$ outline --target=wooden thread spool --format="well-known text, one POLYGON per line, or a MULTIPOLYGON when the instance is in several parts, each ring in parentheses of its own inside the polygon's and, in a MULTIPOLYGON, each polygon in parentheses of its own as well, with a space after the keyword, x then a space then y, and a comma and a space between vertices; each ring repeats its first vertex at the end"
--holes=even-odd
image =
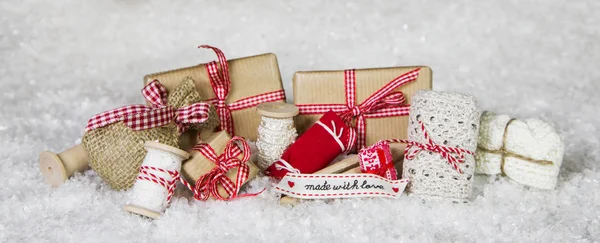
MULTIPOLYGON (((154 178, 150 175, 140 173, 130 193, 130 202, 124 206, 125 210, 130 212, 152 218, 158 218, 166 208, 168 201, 169 190, 164 186, 158 183, 152 181, 140 179, 139 177, 154 178)), ((189 154, 183 150, 157 142, 151 141, 146 141, 144 146, 148 152, 144 158, 141 167, 148 166, 153 167, 179 174, 181 167, 182 161, 189 158, 189 154)), ((166 173, 161 171, 154 170, 146 172, 153 174, 158 178, 160 178, 166 182, 170 182, 174 179, 172 174, 166 173)), ((179 179, 176 178, 172 185, 172 190, 174 190, 175 184, 179 179)))
POLYGON ((264 170, 280 158, 284 151, 290 144, 294 142, 297 136, 297 132, 294 125, 293 117, 299 113, 299 109, 295 105, 285 103, 273 102, 271 103, 262 103, 257 106, 257 112, 262 116, 260 125, 258 129, 259 134, 256 144, 259 151, 257 164, 261 170, 264 170))
POLYGON ((39 167, 45 182, 53 187, 57 187, 61 185, 70 177, 76 173, 86 171, 89 167, 88 154, 84 147, 80 144, 79 144, 58 154, 46 150, 39 155, 39 167))

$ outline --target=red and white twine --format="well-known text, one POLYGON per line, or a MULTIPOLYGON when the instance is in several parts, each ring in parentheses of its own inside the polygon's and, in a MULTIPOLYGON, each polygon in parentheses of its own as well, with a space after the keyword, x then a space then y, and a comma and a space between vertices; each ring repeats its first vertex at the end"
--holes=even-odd
POLYGON ((466 149, 446 146, 435 143, 430 137, 422 121, 418 121, 423 132, 425 138, 427 142, 426 144, 420 143, 414 141, 406 140, 392 139, 386 141, 391 142, 403 143, 407 144, 405 155, 405 159, 410 160, 414 159, 419 152, 424 151, 429 151, 439 153, 442 157, 446 159, 449 164, 457 171, 462 174, 463 172, 460 167, 460 163, 465 163, 465 154, 471 155, 475 154, 471 151, 466 149))
POLYGON ((171 170, 167 170, 160 168, 152 166, 141 166, 137 178, 139 180, 144 180, 152 182, 162 186, 169 192, 166 199, 166 204, 170 203, 172 197, 176 186, 176 181, 180 181, 185 185, 189 187, 189 185, 180 175, 178 171, 171 170), (156 171, 164 173, 170 175, 172 179, 167 180, 162 177, 156 175, 151 171, 156 171))

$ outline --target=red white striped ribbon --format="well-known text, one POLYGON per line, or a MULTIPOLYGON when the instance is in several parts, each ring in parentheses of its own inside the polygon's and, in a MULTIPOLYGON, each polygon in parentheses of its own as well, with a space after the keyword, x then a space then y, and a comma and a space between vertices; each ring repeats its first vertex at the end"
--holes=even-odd
POLYGON ((85 132, 98 128, 117 122, 123 121, 125 125, 136 131, 167 125, 174 120, 178 128, 179 132, 184 132, 191 123, 200 123, 208 119, 208 113, 211 105, 204 103, 197 103, 177 109, 167 105, 167 90, 158 80, 154 80, 142 89, 143 96, 151 103, 151 107, 143 105, 129 105, 107 111, 97 114, 90 118, 85 129, 85 132))
POLYGON ((429 151, 439 153, 442 157, 446 159, 449 164, 452 165, 455 170, 462 174, 463 172, 458 163, 463 163, 465 160, 465 154, 473 155, 474 153, 466 149, 459 148, 440 145, 435 143, 430 137, 422 121, 418 121, 424 134, 425 139, 428 140, 426 144, 419 143, 414 141, 406 140, 393 139, 385 141, 395 143, 403 143, 407 144, 405 155, 405 159, 410 160, 414 159, 417 154, 422 151, 429 151))
POLYGON ((226 57, 220 49, 207 45, 202 45, 198 48, 204 48, 211 49, 216 53, 218 60, 205 64, 208 72, 211 85, 216 97, 207 101, 210 102, 216 107, 218 115, 220 119, 220 130, 224 130, 234 137, 235 133, 234 125, 231 112, 256 106, 262 103, 285 100, 285 94, 284 90, 280 90, 256 95, 238 100, 229 104, 225 103, 231 87, 231 82, 229 74, 229 69, 226 57))
POLYGON ((199 143, 191 149, 197 151, 217 165, 209 172, 200 177, 196 182, 194 188, 189 187, 194 193, 194 199, 205 201, 212 195, 215 199, 222 200, 230 200, 237 197, 252 196, 258 195, 262 192, 251 194, 237 195, 243 183, 248 179, 250 169, 247 163, 251 156, 251 151, 249 146, 242 137, 234 136, 226 145, 223 154, 217 156, 213 148, 208 143, 199 143), (228 171, 237 167, 238 171, 235 183, 230 180, 226 175, 228 171), (223 187, 228 197, 223 197, 218 191, 219 184, 223 187), (242 160, 237 157, 241 154, 243 154, 242 160), (243 147, 240 149, 236 143, 240 144, 243 147))
POLYGON ((401 91, 392 92, 397 88, 407 83, 414 81, 418 78, 420 67, 399 76, 394 79, 374 93, 359 105, 356 106, 355 69, 345 70, 345 88, 346 104, 297 104, 300 114, 310 115, 313 114, 322 114, 330 110, 338 113, 343 120, 350 126, 353 119, 356 119, 357 139, 357 150, 366 146, 366 119, 371 118, 376 118, 409 115, 410 105, 404 104, 406 99, 401 91))
POLYGON ((140 174, 138 174, 137 179, 140 180, 144 180, 148 181, 153 182, 163 187, 168 190, 168 195, 166 200, 167 204, 169 204, 174 193, 176 185, 176 181, 180 181, 186 186, 190 187, 188 183, 181 177, 179 171, 166 170, 161 168, 150 166, 141 166, 139 170, 140 174), (151 171, 156 171, 161 172, 167 174, 171 176, 171 180, 166 180, 165 178, 158 176, 151 171))

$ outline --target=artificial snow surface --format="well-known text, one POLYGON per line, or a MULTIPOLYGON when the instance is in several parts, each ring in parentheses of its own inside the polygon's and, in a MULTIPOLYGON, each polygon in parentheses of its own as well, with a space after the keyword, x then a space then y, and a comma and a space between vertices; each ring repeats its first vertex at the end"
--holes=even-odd
MULTIPOLYGON (((599 143, 600 69, 600 0, 554 1, 364 1, 353 3, 345 1, 241 1, 237 3, 221 1, 82 1, 70 0, 58 1, 2 0, 0 4, 0 202, 0 242, 395 242, 600 242, 600 154, 599 143), (78 143, 87 120, 92 114, 123 105, 143 102, 140 91, 144 74, 207 62, 216 58, 210 51, 199 51, 195 47, 204 43, 218 46, 231 58, 269 52, 277 54, 287 94, 291 98, 291 77, 296 70, 336 69, 426 64, 434 69, 434 89, 471 93, 484 109, 519 117, 539 117, 553 122, 564 135, 567 148, 556 191, 526 188, 503 177, 478 176, 473 200, 466 204, 422 200, 411 195, 395 200, 383 199, 339 200, 331 203, 311 202, 293 208, 279 205, 276 194, 269 190, 257 197, 225 202, 197 202, 178 196, 162 218, 152 221, 124 212, 125 193, 112 190, 92 172, 78 175, 56 190, 43 184, 37 161, 38 154, 46 149, 58 152, 78 143)), ((250 191, 272 186, 266 178, 252 181, 250 191)))

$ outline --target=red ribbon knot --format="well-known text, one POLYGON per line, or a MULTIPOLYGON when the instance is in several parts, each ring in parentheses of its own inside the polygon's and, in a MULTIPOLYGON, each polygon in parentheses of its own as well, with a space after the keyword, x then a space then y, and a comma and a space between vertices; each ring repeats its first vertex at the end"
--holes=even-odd
POLYGON ((285 100, 285 94, 284 90, 279 90, 256 95, 238 100, 229 104, 227 104, 226 100, 231 89, 231 82, 227 60, 223 52, 218 48, 207 45, 202 45, 197 48, 204 48, 213 50, 217 54, 218 61, 213 61, 206 64, 206 66, 212 88, 215 95, 215 98, 208 100, 210 102, 216 107, 218 115, 220 119, 220 130, 225 130, 229 134, 233 136, 235 135, 234 125, 231 111, 240 110, 256 106, 261 103, 285 100))
POLYGON ((174 121, 178 128, 178 132, 182 133, 188 128, 190 124, 203 122, 208 119, 208 113, 211 105, 205 103, 197 103, 177 109, 167 105, 167 90, 158 80, 154 80, 142 89, 142 93, 146 100, 150 102, 151 106, 141 105, 132 105, 124 106, 101 113, 97 114, 90 118, 85 129, 85 132, 117 122, 123 121, 125 125, 135 131, 164 126, 174 121))
POLYGON ((395 78, 375 92, 360 104, 356 106, 356 89, 355 70, 353 69, 344 71, 346 104, 297 104, 301 114, 322 114, 330 110, 338 113, 344 122, 357 130, 357 149, 361 149, 365 147, 366 143, 366 118, 376 118, 409 115, 410 105, 404 104, 406 100, 402 92, 393 90, 407 83, 415 81, 418 77, 420 68, 416 68, 395 78), (356 125, 351 124, 354 119, 356 120, 356 125))
POLYGON ((248 179, 250 170, 247 163, 251 156, 250 147, 242 137, 234 136, 226 145, 223 154, 217 156, 214 150, 209 144, 205 143, 198 144, 191 149, 199 152, 215 164, 215 167, 209 172, 200 177, 196 182, 194 189, 194 197, 198 200, 205 201, 211 196, 219 200, 230 200, 238 197, 259 195, 261 193, 238 195, 240 189, 244 182, 248 179), (225 175, 230 170, 239 167, 235 183, 225 175), (226 197, 222 196, 218 190, 220 184, 226 192, 226 197), (242 159, 238 158, 239 154, 243 154, 242 159), (242 145, 241 150, 237 145, 242 145))

